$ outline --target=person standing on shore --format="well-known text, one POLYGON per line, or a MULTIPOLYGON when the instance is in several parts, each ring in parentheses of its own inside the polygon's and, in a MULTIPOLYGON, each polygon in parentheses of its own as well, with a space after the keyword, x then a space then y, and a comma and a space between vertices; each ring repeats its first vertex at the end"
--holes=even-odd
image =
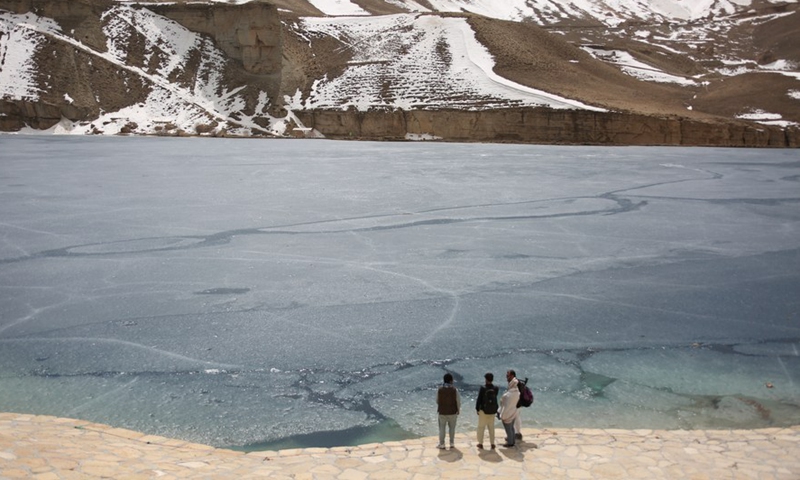
POLYGON ((493 384, 493 373, 487 373, 484 375, 485 381, 485 385, 480 388, 476 402, 476 409, 478 416, 477 438, 478 442, 477 449, 483 449, 484 432, 488 427, 491 449, 495 449, 495 416, 498 410, 498 404, 497 400, 498 390, 493 384))
MULTIPOLYGON (((521 428, 522 428, 521 416, 522 410, 519 410, 520 404, 518 400, 517 407, 517 415, 516 419, 514 423, 515 439, 518 440, 522 440, 521 428)), ((516 374, 515 370, 508 370, 507 375, 509 374, 515 378, 516 378, 516 374)), ((518 382, 518 388, 521 386, 518 382)), ((519 382, 519 379, 516 380, 519 382)))
POLYGON ((446 373, 443 378, 444 384, 438 389, 437 396, 438 423, 439 429, 439 443, 436 448, 445 449, 445 428, 447 427, 449 434, 450 448, 454 448, 454 437, 457 418, 460 412, 460 396, 458 390, 454 387, 452 374, 446 373))
POLYGON ((500 407, 498 414, 503 424, 507 436, 506 441, 503 447, 509 448, 515 446, 515 425, 519 412, 517 407, 520 395, 518 386, 518 382, 514 370, 509 370, 505 376, 509 383, 506 391, 501 398, 500 407))

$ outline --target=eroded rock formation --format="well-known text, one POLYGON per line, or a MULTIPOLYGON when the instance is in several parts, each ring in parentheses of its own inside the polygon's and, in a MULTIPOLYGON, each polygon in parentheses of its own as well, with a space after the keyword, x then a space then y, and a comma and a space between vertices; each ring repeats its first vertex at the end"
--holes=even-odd
POLYGON ((155 5, 148 7, 153 11, 176 21, 190 30, 211 36, 222 50, 230 57, 242 63, 244 70, 252 74, 274 76, 278 85, 281 68, 281 25, 277 9, 274 5, 258 2, 251 2, 240 5, 230 5, 222 3, 213 5, 196 3, 155 5))
POLYGON ((306 126, 317 130, 330 138, 375 139, 405 139, 407 134, 432 137, 450 141, 504 142, 558 144, 637 145, 690 145, 758 147, 800 147, 800 129, 755 125, 746 122, 702 121, 677 117, 658 117, 623 113, 527 108, 484 111, 447 110, 443 111, 321 111, 299 112, 298 116, 306 126))

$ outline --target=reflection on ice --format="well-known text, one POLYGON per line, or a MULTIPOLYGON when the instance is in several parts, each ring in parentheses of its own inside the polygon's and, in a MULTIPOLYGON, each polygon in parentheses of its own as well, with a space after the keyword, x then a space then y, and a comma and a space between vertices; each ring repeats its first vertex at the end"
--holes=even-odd
POLYGON ((358 443, 436 433, 434 394, 444 372, 452 372, 464 399, 459 431, 475 428, 473 404, 484 373, 492 370, 500 386, 507 368, 531 380, 537 403, 523 412, 524 426, 653 428, 758 427, 800 423, 800 319, 796 302, 800 284, 800 197, 796 180, 800 170, 797 150, 553 147, 532 146, 135 138, 0 138, 0 410, 70 416, 208 444, 253 448, 358 443))

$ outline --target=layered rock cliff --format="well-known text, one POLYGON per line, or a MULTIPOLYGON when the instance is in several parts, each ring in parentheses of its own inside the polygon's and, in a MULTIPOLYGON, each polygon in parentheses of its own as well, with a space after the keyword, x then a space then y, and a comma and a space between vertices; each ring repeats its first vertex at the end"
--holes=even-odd
POLYGON ((282 45, 281 24, 277 9, 273 4, 258 2, 252 2, 240 5, 219 4, 215 5, 188 3, 184 4, 155 4, 147 7, 151 10, 174 20, 192 31, 208 35, 213 38, 218 46, 231 58, 241 63, 245 71, 251 74, 270 76, 272 95, 277 97, 282 65, 282 45))
POLYGON ((316 111, 302 112, 297 115, 306 126, 324 133, 325 137, 343 139, 401 139, 414 138, 469 142, 500 142, 554 144, 638 145, 689 145, 755 147, 800 147, 800 129, 750 124, 743 122, 704 121, 678 117, 659 117, 625 113, 558 110, 539 108, 482 111, 372 111, 368 112, 316 111))

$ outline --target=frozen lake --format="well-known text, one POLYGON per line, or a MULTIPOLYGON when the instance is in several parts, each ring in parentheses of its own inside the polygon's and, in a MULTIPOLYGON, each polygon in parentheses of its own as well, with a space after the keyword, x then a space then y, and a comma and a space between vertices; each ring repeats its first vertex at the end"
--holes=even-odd
POLYGON ((434 393, 445 371, 453 372, 465 403, 458 431, 475 430, 474 398, 487 370, 500 379, 509 367, 531 380, 537 403, 523 414, 524 427, 743 428, 800 424, 800 150, 685 148, 619 148, 423 143, 367 143, 303 140, 48 137, 0 136, 0 410, 67 416, 214 445, 254 448, 362 443, 436 433, 434 393))

